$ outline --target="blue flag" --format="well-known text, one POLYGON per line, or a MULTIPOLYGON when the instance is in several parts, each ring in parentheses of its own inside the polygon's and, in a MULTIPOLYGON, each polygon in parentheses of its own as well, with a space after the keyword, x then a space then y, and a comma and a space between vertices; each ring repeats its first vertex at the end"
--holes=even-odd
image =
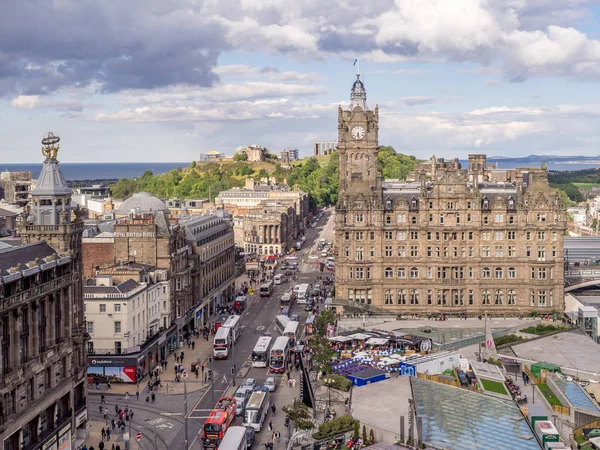
POLYGON ((355 58, 353 65, 356 66, 358 62, 358 57, 356 60, 355 58))

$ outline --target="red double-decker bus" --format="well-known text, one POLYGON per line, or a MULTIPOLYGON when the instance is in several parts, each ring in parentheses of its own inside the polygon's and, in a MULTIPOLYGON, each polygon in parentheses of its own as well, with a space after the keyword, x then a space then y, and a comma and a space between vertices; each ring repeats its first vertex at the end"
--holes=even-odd
POLYGON ((203 425, 202 436, 201 434, 204 449, 216 449, 225 435, 226 432, 231 425, 236 415, 236 401, 234 398, 222 397, 218 402, 203 425))

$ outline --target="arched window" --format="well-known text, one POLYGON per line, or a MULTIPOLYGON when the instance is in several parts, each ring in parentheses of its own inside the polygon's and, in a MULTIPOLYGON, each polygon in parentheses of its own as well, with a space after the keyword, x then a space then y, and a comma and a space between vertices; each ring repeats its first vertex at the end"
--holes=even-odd
POLYGON ((405 268, 401 267, 397 269, 397 277, 400 279, 405 279, 406 277, 406 272, 405 268))
POLYGON ((393 278, 393 269, 390 267, 386 267, 384 271, 384 277, 387 278, 393 278))
POLYGON ((401 289, 397 291, 397 304, 400 305, 405 305, 406 303, 406 294, 404 289, 401 289))
POLYGON ((512 279, 516 278, 516 269, 513 267, 509 267, 507 272, 508 276, 508 278, 512 279))
POLYGON ((507 301, 508 305, 516 305, 516 301, 517 295, 515 290, 510 289, 507 293, 507 301))
POLYGON ((418 268, 414 267, 413 266, 410 270, 410 278, 419 278, 419 272, 418 268))
POLYGON ((386 224, 388 225, 392 224, 392 217, 389 215, 387 215, 386 218, 386 224))
POLYGON ((387 305, 392 305, 393 303, 393 298, 392 291, 390 290, 386 290, 384 294, 384 304, 387 305))
POLYGON ((410 304, 413 305, 418 305, 419 303, 419 294, 417 290, 414 289, 410 291, 410 304))
POLYGON ((494 304, 497 305, 502 305, 503 303, 503 298, 504 294, 502 290, 495 290, 494 295, 494 304))
POLYGON ((501 267, 497 267, 496 269, 495 267, 495 278, 499 279, 503 278, 503 269, 501 267))
POLYGON ((491 272, 489 268, 488 267, 484 267, 482 270, 482 278, 491 278, 491 272))
POLYGON ((490 291, 486 289, 485 288, 482 292, 482 305, 490 305, 490 291))

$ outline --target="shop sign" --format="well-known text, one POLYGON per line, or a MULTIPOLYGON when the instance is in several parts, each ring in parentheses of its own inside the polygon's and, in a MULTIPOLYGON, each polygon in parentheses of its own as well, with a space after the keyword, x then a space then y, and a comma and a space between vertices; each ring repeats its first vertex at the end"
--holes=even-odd
POLYGON ((87 420, 87 409, 83 411, 77 416, 76 415, 75 425, 77 429, 82 423, 83 423, 87 420))
POLYGON ((69 425, 65 427, 59 432, 58 445, 58 450, 71 450, 71 426, 69 423, 69 425))
POLYGON ((42 450, 57 450, 57 437, 55 434, 51 439, 42 446, 42 450))

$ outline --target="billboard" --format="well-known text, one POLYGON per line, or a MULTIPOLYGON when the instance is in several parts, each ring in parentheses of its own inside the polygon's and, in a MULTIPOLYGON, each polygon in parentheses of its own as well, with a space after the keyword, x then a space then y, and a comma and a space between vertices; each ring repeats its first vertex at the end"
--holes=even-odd
POLYGON ((88 366, 87 374, 96 378, 98 378, 104 382, 110 381, 112 383, 136 383, 136 366, 119 366, 115 367, 109 366, 88 366))
POLYGON ((65 427, 61 430, 59 431, 58 446, 58 450, 71 450, 71 426, 69 423, 69 425, 65 427))

